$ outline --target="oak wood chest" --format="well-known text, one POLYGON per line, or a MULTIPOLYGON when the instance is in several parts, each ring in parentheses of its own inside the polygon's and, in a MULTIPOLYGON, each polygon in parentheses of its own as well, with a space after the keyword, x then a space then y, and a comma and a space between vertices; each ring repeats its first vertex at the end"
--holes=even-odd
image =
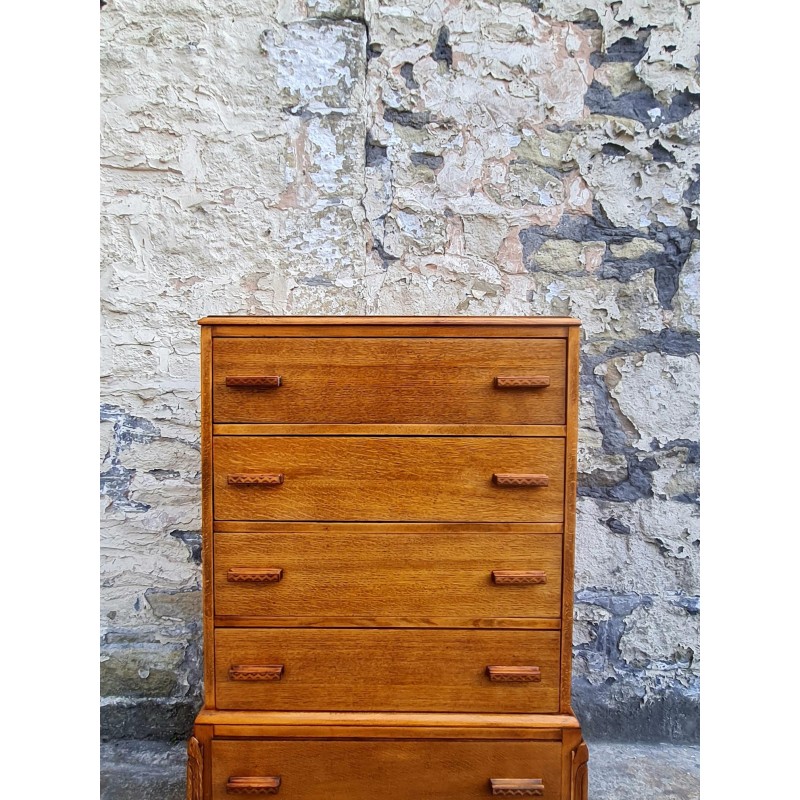
POLYGON ((579 322, 566 318, 398 317, 217 317, 201 320, 204 656, 205 700, 188 745, 187 800, 217 800, 238 795, 278 795, 293 800, 460 800, 496 796, 583 800, 588 796, 587 749, 570 705, 579 347, 579 322))

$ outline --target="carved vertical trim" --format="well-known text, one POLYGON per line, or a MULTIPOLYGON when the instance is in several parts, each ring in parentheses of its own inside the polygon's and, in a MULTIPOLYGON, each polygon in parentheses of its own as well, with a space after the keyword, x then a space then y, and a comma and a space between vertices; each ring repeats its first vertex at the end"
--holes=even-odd
POLYGON ((187 748, 187 769, 186 792, 186 800, 203 800, 203 793, 202 789, 203 763, 202 749, 197 738, 193 736, 189 738, 187 748))
POLYGON ((588 792, 589 788, 588 779, 588 761, 589 759, 588 748, 585 742, 581 742, 573 753, 572 770, 572 800, 588 800, 588 792))

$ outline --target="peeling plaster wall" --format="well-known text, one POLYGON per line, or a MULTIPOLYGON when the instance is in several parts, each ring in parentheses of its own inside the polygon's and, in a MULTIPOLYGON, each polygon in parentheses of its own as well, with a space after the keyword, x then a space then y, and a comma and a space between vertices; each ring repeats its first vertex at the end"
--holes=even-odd
POLYGON ((694 739, 698 728, 698 390, 699 4, 691 0, 551 0, 520 2, 485 0, 111 0, 101 13, 102 67, 102 688, 106 736, 182 736, 201 700, 200 533, 198 422, 198 318, 208 314, 368 314, 575 315, 584 321, 574 685, 575 705, 591 734, 654 739, 694 739))

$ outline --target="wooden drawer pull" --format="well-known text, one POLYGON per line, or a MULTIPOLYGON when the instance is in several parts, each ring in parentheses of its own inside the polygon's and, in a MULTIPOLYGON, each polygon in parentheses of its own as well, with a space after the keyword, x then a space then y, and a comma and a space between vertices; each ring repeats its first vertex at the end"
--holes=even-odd
POLYGON ((259 569, 237 568, 230 568, 227 573, 227 578, 228 582, 241 583, 276 583, 283 579, 283 569, 279 568, 265 568, 259 569))
POLYGON ((542 571, 508 570, 493 570, 491 574, 494 585, 536 585, 546 583, 546 573, 542 571))
POLYGON ((518 797, 525 797, 544 796, 544 787, 542 779, 490 779, 491 791, 493 796, 518 797))
POLYGON ((274 795, 278 794, 282 779, 278 776, 271 776, 269 777, 230 777, 227 782, 226 787, 227 794, 242 795, 274 795))
POLYGON ((232 665, 229 669, 229 679, 233 681, 281 681, 284 670, 284 665, 232 665))
POLYGON ((495 387, 500 388, 545 388, 550 386, 550 376, 500 376, 495 378, 495 387))
POLYGON ((530 682, 541 682, 541 672, 539 666, 487 666, 486 671, 490 681, 495 682, 513 683, 530 682))
POLYGON ((528 487, 547 487, 549 484, 549 476, 542 474, 524 474, 502 473, 495 473, 493 476, 494 483, 500 486, 528 487))
POLYGON ((254 474, 238 473, 228 475, 227 480, 228 484, 237 485, 264 485, 271 486, 284 484, 284 476, 282 473, 278 474, 254 474))
POLYGON ((280 376, 226 376, 225 381, 226 386, 231 387, 260 388, 276 388, 281 386, 282 381, 280 376))

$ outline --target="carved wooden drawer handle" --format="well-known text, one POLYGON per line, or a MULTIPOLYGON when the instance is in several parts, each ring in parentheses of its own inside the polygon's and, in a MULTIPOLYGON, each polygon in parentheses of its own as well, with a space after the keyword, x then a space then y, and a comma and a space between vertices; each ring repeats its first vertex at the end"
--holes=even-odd
POLYGON ((503 473, 494 473, 493 478, 496 485, 502 486, 525 487, 547 487, 549 484, 549 476, 542 474, 525 474, 503 473))
POLYGON ((229 679, 233 681, 281 681, 284 670, 284 665, 232 665, 229 669, 229 679))
POLYGON ((282 779, 278 776, 271 776, 269 777, 230 777, 227 782, 226 787, 227 794, 242 795, 273 795, 278 794, 282 779))
POLYGON ((491 792, 493 796, 518 797, 523 797, 544 796, 544 787, 542 779, 490 779, 491 792))
POLYGON ((282 473, 278 474, 259 474, 237 473, 227 475, 227 483, 233 485, 261 485, 272 486, 284 484, 284 476, 282 473))
POLYGON ((539 666, 487 666, 486 672, 491 682, 516 683, 541 682, 541 672, 539 666))
POLYGON ((547 388, 550 384, 550 380, 549 376, 499 376, 495 378, 495 386, 498 388, 547 388))
POLYGON ((227 387, 264 388, 276 388, 281 386, 282 381, 280 376, 226 376, 225 383, 227 387))
POLYGON ((493 570, 491 574, 494 585, 536 585, 546 583, 546 573, 542 571, 528 570, 493 570))
POLYGON ((230 568, 227 573, 227 579, 229 582, 260 583, 276 583, 283 579, 283 569, 279 568, 263 568, 259 569, 239 568, 230 568))

